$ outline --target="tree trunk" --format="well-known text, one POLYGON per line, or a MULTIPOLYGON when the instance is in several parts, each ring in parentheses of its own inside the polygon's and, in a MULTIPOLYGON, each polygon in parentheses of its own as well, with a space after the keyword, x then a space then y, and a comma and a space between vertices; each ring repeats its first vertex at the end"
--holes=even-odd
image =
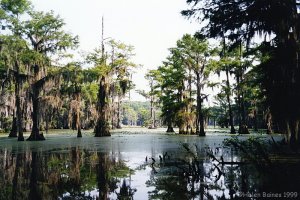
POLYGON ((81 128, 81 119, 80 112, 80 108, 81 96, 79 91, 76 95, 76 100, 79 104, 79 105, 76 110, 76 120, 77 134, 77 138, 78 138, 82 137, 81 128))
POLYGON ((172 121, 170 120, 168 120, 168 127, 166 132, 168 133, 173 132, 174 132, 173 126, 172 125, 172 121))
POLYGON ((273 130, 272 125, 273 124, 272 115, 270 109, 268 108, 266 112, 267 112, 266 119, 267 130, 267 134, 273 134, 273 130))
POLYGON ((173 128, 173 127, 168 125, 167 131, 165 132, 170 133, 171 133, 175 132, 173 128))
POLYGON ((257 110, 255 105, 254 116, 254 131, 258 132, 256 131, 258 131, 258 125, 257 114, 257 110))
POLYGON ((235 134, 236 133, 233 122, 233 116, 231 104, 230 97, 231 90, 230 89, 229 75, 229 71, 227 67, 226 68, 226 94, 228 106, 229 112, 229 118, 230 128, 230 132, 231 134, 235 134))
POLYGON ((9 136, 10 137, 17 137, 17 132, 18 134, 18 141, 24 141, 23 130, 22 111, 21 107, 20 94, 20 89, 22 81, 20 78, 20 75, 19 66, 18 62, 15 62, 15 68, 16 72, 14 73, 15 83, 15 97, 16 101, 15 102, 16 114, 16 118, 13 119, 13 125, 12 130, 9 136))
MULTIPOLYGON (((179 120, 178 120, 176 125, 178 126, 179 130, 179 134, 186 134, 185 129, 185 123, 187 123, 183 120, 181 119, 179 120)), ((178 90, 178 101, 179 103, 183 103, 184 99, 183 91, 184 89, 184 83, 182 80, 181 85, 183 86, 179 89, 178 90)), ((185 112, 184 108, 180 107, 180 110, 179 108, 178 113, 182 113, 185 112)))
POLYGON ((155 109, 153 107, 153 127, 156 129, 157 128, 156 123, 156 115, 155 117, 156 113, 155 115, 155 109))
POLYGON ((51 116, 50 111, 47 110, 49 109, 46 109, 44 114, 45 120, 45 130, 46 134, 48 134, 49 126, 49 122, 51 121, 50 116, 50 114, 51 116))
POLYGON ((243 92, 241 92, 242 96, 241 94, 241 127, 239 127, 239 133, 242 134, 249 134, 248 125, 247 127, 246 120, 245 105, 243 92))
POLYGON ((115 128, 119 129, 123 128, 121 126, 121 107, 122 99, 121 101, 121 96, 119 93, 118 98, 118 104, 117 119, 117 127, 115 128))
POLYGON ((34 141, 45 140, 45 139, 43 135, 44 134, 40 134, 39 129, 39 116, 40 118, 39 109, 40 104, 39 99, 39 89, 35 82, 32 86, 32 95, 31 93, 32 99, 32 104, 33 108, 32 115, 32 120, 33 122, 31 134, 27 140, 30 141, 34 141))
POLYGON ((155 118, 154 103, 153 88, 153 79, 150 83, 150 90, 151 88, 150 97, 150 110, 151 120, 151 124, 149 128, 150 129, 154 129, 156 128, 155 123, 155 118))
POLYGON ((202 111, 202 106, 201 89, 200 80, 200 76, 199 72, 196 72, 197 80, 197 109, 196 114, 197 112, 196 121, 196 134, 198 134, 200 136, 205 136, 204 125, 204 117, 202 111))
POLYGON ((107 116, 108 111, 107 94, 107 84, 106 77, 104 76, 102 76, 100 82, 98 94, 98 103, 97 107, 98 113, 98 117, 96 125, 94 132, 95 132, 95 137, 111 136, 110 135, 109 126, 107 116))
POLYGON ((17 85, 18 89, 17 92, 18 94, 16 96, 17 112, 17 123, 18 137, 18 141, 24 141, 23 130, 23 123, 22 116, 21 103, 19 93, 20 91, 19 84, 17 84, 18 86, 17 85))
POLYGON ((40 115, 39 110, 40 112, 40 107, 39 96, 41 87, 42 87, 45 80, 39 79, 40 73, 40 66, 36 65, 34 65, 34 82, 32 85, 32 91, 31 95, 32 101, 32 107, 33 109, 31 114, 32 116, 32 122, 33 122, 31 134, 27 140, 32 141, 46 140, 45 139, 43 135, 39 133, 39 121, 40 115))
POLYGON ((151 124, 149 128, 152 129, 156 128, 154 126, 154 118, 153 120, 154 114, 153 115, 154 110, 153 105, 153 99, 151 95, 150 100, 150 112, 151 120, 151 124))
POLYGON ((200 114, 200 131, 199 136, 205 136, 206 134, 204 130, 204 125, 205 127, 204 122, 204 117, 202 111, 200 114))
POLYGON ((155 115, 154 102, 153 97, 150 97, 150 108, 151 120, 151 124, 149 128, 150 129, 155 129, 156 127, 155 122, 156 118, 155 120, 155 115))
POLYGON ((238 100, 239 118, 239 131, 238 129, 239 134, 249 134, 249 131, 247 125, 246 126, 245 108, 243 94, 241 87, 241 82, 242 76, 241 72, 238 72, 236 76, 237 82, 237 96, 238 100))
POLYGON ((115 102, 114 95, 113 93, 112 98, 112 105, 111 110, 112 108, 111 115, 111 127, 113 131, 115 128, 115 124, 114 120, 115 116, 115 104, 114 100, 115 102))
POLYGON ((179 134, 185 134, 186 133, 184 127, 185 129, 184 124, 179 124, 178 129, 179 127, 179 134))
POLYGON ((17 137, 17 118, 15 116, 15 111, 13 114, 13 118, 12 127, 8 137, 17 137))
POLYGON ((193 97, 192 90, 192 71, 190 67, 189 69, 188 84, 189 98, 187 106, 187 112, 188 112, 190 116, 189 115, 189 120, 187 124, 187 133, 192 134, 190 135, 195 134, 193 131, 193 126, 194 122, 193 121, 195 120, 191 120, 192 108, 193 104, 192 95, 193 97), (190 131, 188 130, 189 128, 190 130, 190 131))

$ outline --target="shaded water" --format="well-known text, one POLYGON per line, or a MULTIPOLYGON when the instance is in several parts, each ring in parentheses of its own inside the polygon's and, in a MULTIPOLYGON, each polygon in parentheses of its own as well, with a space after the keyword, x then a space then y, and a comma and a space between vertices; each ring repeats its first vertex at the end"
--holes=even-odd
POLYGON ((240 163, 241 159, 232 149, 223 148, 222 142, 227 136, 208 136, 204 138, 193 136, 181 136, 153 134, 149 135, 130 135, 116 134, 111 137, 102 138, 86 137, 80 139, 64 136, 52 136, 41 142, 17 142, 13 139, 0 138, 0 199, 134 199, 138 200, 149 199, 222 199, 255 199, 264 195, 286 195, 290 198, 298 199, 300 180, 298 169, 299 165, 293 164, 289 166, 276 166, 276 171, 259 170, 249 163, 240 163), (221 156, 229 164, 221 165, 214 157, 220 160, 221 156), (285 167, 289 167, 287 171, 285 167))

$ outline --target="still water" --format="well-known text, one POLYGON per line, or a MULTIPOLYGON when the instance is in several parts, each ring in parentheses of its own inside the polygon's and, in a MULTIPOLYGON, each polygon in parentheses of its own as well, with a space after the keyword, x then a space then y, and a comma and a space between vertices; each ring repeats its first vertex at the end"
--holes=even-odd
POLYGON ((249 163, 245 163, 234 150, 223 147, 222 143, 226 136, 209 136, 202 138, 195 136, 183 136, 152 134, 142 134, 134 135, 115 134, 111 137, 99 138, 88 136, 79 139, 69 136, 49 136, 46 141, 38 142, 17 142, 13 139, 0 138, 0 199, 112 199, 134 200, 159 199, 181 200, 190 199, 275 199, 274 195, 285 195, 288 191, 289 198, 298 199, 300 190, 299 165, 293 164, 286 166, 276 166, 276 170, 261 170, 249 163), (225 164, 219 163, 222 158, 225 164))

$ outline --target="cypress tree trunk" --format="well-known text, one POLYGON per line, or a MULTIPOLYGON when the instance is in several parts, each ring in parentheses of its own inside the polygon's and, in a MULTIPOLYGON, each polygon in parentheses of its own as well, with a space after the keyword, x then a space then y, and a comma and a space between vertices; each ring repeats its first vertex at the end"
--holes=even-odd
POLYGON ((76 94, 76 99, 79 104, 79 105, 76 110, 76 121, 77 131, 77 135, 78 139, 80 137, 82 137, 81 129, 81 125, 80 112, 80 108, 81 96, 79 92, 76 94))
POLYGON ((119 93, 118 98, 118 106, 117 110, 118 108, 117 115, 117 127, 115 128, 120 129, 122 128, 121 125, 121 97, 119 93))
POLYGON ((226 85, 227 89, 226 94, 228 104, 229 114, 230 131, 231 134, 235 134, 236 133, 233 122, 233 117, 231 104, 230 99, 230 88, 229 75, 229 71, 227 66, 226 68, 226 85))
POLYGON ((33 122, 31 134, 27 140, 30 141, 34 141, 45 140, 45 139, 43 135, 44 134, 40 134, 39 129, 39 119, 40 115, 39 110, 39 103, 40 105, 39 98, 39 90, 37 86, 37 83, 34 83, 32 86, 32 95, 31 93, 32 99, 32 104, 33 108, 32 115, 32 120, 33 122))
POLYGON ((15 62, 15 69, 14 73, 15 85, 15 100, 16 118, 14 115, 13 120, 13 122, 12 129, 10 133, 9 137, 18 137, 18 141, 24 141, 23 130, 22 111, 21 107, 20 94, 20 90, 22 79, 21 81, 20 75, 19 66, 18 62, 15 62))
POLYGON ((243 94, 240 84, 241 84, 242 76, 241 71, 240 73, 240 69, 236 76, 237 80, 237 96, 238 100, 239 118, 239 131, 238 129, 239 134, 249 134, 249 131, 247 126, 246 123, 245 108, 243 94))
POLYGON ((115 116, 115 99, 114 90, 113 88, 112 95, 112 99, 111 114, 111 128, 114 129, 115 129, 115 124, 114 120, 115 116))
POLYGON ((46 109, 44 114, 45 120, 45 131, 47 135, 49 128, 49 122, 51 121, 50 116, 51 115, 49 111, 47 110, 49 109, 46 109))
POLYGON ((173 127, 168 125, 167 131, 166 132, 168 133, 175 132, 173 128, 173 127))
POLYGON ((172 125, 172 121, 170 120, 168 120, 168 127, 166 132, 168 133, 173 132, 174 132, 173 126, 172 125))
POLYGON ((149 128, 150 129, 154 129, 156 128, 155 121, 155 115, 154 102, 153 89, 154 91, 153 84, 153 80, 151 80, 150 85, 151 92, 149 93, 151 93, 150 96, 150 108, 151 120, 151 124, 149 128))
POLYGON ((240 109, 241 113, 241 127, 239 127, 239 133, 242 134, 249 134, 248 125, 247 127, 246 120, 245 105, 243 91, 242 94, 240 101, 241 99, 240 105, 241 105, 240 109))
POLYGON ((40 90, 45 80, 45 78, 41 79, 39 79, 40 72, 40 68, 38 65, 34 65, 34 82, 32 85, 32 91, 31 95, 32 101, 32 106, 33 110, 31 114, 32 116, 32 122, 33 122, 31 134, 27 140, 32 141, 46 140, 45 139, 43 135, 44 134, 40 134, 39 129, 39 121, 40 115, 39 111, 40 107, 39 96, 40 90))
POLYGON ((197 82, 197 106, 196 127, 196 134, 198 134, 200 136, 205 136, 204 125, 204 117, 202 111, 202 103, 201 92, 200 77, 200 73, 198 72, 196 72, 197 82))
POLYGON ((157 128, 156 123, 156 115, 155 117, 156 113, 155 115, 155 109, 153 107, 153 127, 156 129, 157 128))
POLYGON ((267 119, 267 134, 272 134, 273 133, 272 124, 272 113, 271 115, 270 110, 268 110, 267 119))
POLYGON ((199 136, 205 136, 206 134, 204 130, 204 117, 202 111, 200 114, 200 131, 199 136))
POLYGON ((23 126, 22 113, 21 109, 20 92, 20 81, 18 77, 16 85, 16 97, 17 113, 17 123, 18 137, 18 141, 24 141, 23 130, 23 126))
POLYGON ((102 76, 100 82, 98 94, 98 103, 97 107, 98 113, 98 118, 96 124, 95 131, 94 129, 95 134, 95 138, 96 137, 110 136, 109 126, 107 116, 108 111, 107 94, 107 88, 106 77, 104 76, 102 76))
POLYGON ((215 129, 216 127, 216 118, 214 116, 213 121, 213 125, 215 129))
POLYGON ((257 133, 258 129, 258 124, 257 113, 257 109, 255 105, 254 116, 254 131, 256 131, 257 133))
POLYGON ((185 134, 186 133, 184 127, 185 129, 184 124, 179 124, 178 129, 179 127, 179 134, 185 134))
MULTIPOLYGON (((240 69, 238 69, 236 74, 237 86, 237 95, 238 101, 239 119, 239 131, 238 129, 239 134, 249 134, 249 132, 248 128, 246 124, 246 119, 245 106, 243 90, 242 91, 241 83, 243 79, 243 73, 244 73, 241 65, 240 64, 240 69)), ((242 63, 242 43, 241 41, 239 47, 240 59, 240 63, 242 63)))
MULTIPOLYGON (((189 100, 187 106, 187 112, 191 115, 193 111, 192 106, 193 108, 193 104, 192 95, 193 97, 192 90, 192 72, 191 68, 189 68, 188 85, 189 96, 189 100)), ((187 133, 191 134, 191 135, 195 134, 194 129, 193 131, 194 125, 194 120, 191 120, 191 116, 189 116, 189 121, 187 125, 187 133), (190 130, 190 131, 188 130, 189 128, 190 130)))
POLYGON ((155 128, 154 121, 154 106, 153 108, 154 104, 153 99, 151 95, 150 100, 150 108, 151 120, 151 124, 149 128, 150 129, 154 129, 155 128))
MULTIPOLYGON (((177 125, 179 129, 179 134, 186 134, 185 129, 185 123, 186 123, 183 119, 182 121, 182 116, 178 117, 181 119, 177 120, 177 125)), ((179 90, 178 88, 178 102, 183 103, 184 99, 183 90, 184 86, 184 82, 183 81, 181 82, 182 86, 179 90)), ((179 111, 177 112, 179 113, 183 113, 185 112, 184 108, 180 107, 179 111)))
POLYGON ((15 116, 15 112, 14 110, 13 117, 12 127, 8 137, 17 137, 17 118, 15 116))

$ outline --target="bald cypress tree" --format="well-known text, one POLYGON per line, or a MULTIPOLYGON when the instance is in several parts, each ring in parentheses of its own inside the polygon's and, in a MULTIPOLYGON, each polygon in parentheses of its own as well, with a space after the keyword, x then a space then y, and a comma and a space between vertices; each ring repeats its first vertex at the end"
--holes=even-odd
POLYGON ((64 22, 59 16, 55 16, 53 12, 46 13, 40 12, 30 12, 30 19, 24 23, 23 30, 22 30, 24 38, 28 38, 31 45, 31 51, 28 55, 31 68, 31 94, 30 94, 33 106, 32 117, 33 124, 31 134, 28 140, 45 140, 44 136, 40 134, 39 130, 40 112, 40 95, 46 82, 54 78, 53 74, 46 73, 52 64, 48 54, 54 54, 62 50, 76 46, 77 42, 77 38, 63 31, 64 22))
POLYGON ((281 132, 286 134, 288 142, 294 147, 300 143, 299 123, 300 119, 300 86, 299 49, 300 36, 299 15, 297 12, 297 1, 293 0, 267 0, 263 1, 259 0, 240 1, 230 0, 187 0, 187 3, 191 6, 190 9, 182 11, 182 14, 190 18, 193 17, 203 20, 207 20, 210 22, 201 30, 209 37, 213 37, 218 38, 226 36, 232 41, 238 43, 243 43, 248 50, 251 46, 251 43, 256 35, 260 35, 263 41, 260 45, 260 51, 265 55, 260 65, 263 76, 262 85, 264 89, 267 102, 270 108, 273 118, 279 125, 281 132))

